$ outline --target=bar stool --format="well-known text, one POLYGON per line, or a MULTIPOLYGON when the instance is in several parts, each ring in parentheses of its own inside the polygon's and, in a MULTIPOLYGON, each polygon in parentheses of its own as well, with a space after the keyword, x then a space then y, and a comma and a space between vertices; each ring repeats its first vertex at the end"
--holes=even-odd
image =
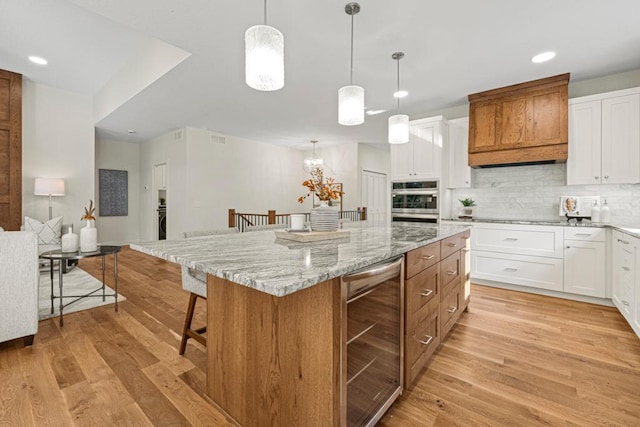
MULTIPOLYGON (((182 266, 182 288, 190 293, 189 299, 179 352, 180 355, 184 355, 188 339, 192 338, 201 344, 206 347, 206 337, 203 335, 207 329, 206 325, 202 327, 194 329, 191 327, 197 299, 200 298, 206 300, 207 296, 207 273, 182 266)), ((239 231, 235 228, 219 229, 201 231, 183 232, 184 238, 203 238, 207 236, 235 233, 239 231)))

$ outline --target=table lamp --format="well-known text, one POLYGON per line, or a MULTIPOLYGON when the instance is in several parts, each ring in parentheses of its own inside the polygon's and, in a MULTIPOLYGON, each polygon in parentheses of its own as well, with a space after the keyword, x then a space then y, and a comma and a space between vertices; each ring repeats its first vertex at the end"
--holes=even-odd
POLYGON ((34 186, 34 195, 39 196, 49 196, 49 220, 52 219, 52 196, 65 196, 65 186, 64 179, 54 178, 36 178, 34 186))

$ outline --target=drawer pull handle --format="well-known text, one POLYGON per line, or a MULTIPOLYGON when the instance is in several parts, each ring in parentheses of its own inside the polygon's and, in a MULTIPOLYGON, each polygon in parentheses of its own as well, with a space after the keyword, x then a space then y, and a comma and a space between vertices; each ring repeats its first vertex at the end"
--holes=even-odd
POLYGON ((624 300, 622 300, 620 301, 624 304, 622 305, 629 306, 629 302, 624 300))
POLYGON ((455 243, 448 243, 448 247, 454 247, 458 245, 455 243))
POLYGON ((617 241, 618 242, 622 243, 626 245, 626 244, 630 244, 629 243, 628 241, 621 240, 623 239, 618 238, 617 241))
POLYGON ((425 297, 429 297, 433 292, 433 290, 425 290, 421 292, 420 295, 425 297))
POLYGON ((470 249, 461 249, 461 251, 467 253, 465 252, 470 252, 470 249))
POLYGON ((426 341, 422 340, 418 340, 421 344, 425 345, 429 345, 433 339, 433 336, 430 336, 425 334, 426 341))
POLYGON ((426 255, 421 258, 425 260, 430 260, 436 257, 434 256, 436 255, 432 254, 430 255, 426 255))
POLYGON ((457 273, 457 271, 452 270, 448 270, 450 271, 447 271, 447 274, 450 276, 456 275, 457 273))
POLYGON ((456 312, 457 311, 457 307, 456 306, 452 306, 446 311, 451 314, 452 314, 456 312))
POLYGON ((570 249, 572 247, 570 246, 566 246, 566 249, 570 249))
POLYGON ((516 241, 519 239, 517 238, 512 237, 508 237, 503 240, 508 241, 516 241))
POLYGON ((595 176, 594 179, 598 180, 599 178, 599 176, 595 176))
POLYGON ((503 270, 511 272, 515 272, 519 270, 516 268, 506 268, 503 270))
POLYGON ((575 236, 591 236, 591 233, 576 233, 575 236))
POLYGON ((622 269, 625 271, 631 271, 629 267, 623 266, 622 265, 622 269))

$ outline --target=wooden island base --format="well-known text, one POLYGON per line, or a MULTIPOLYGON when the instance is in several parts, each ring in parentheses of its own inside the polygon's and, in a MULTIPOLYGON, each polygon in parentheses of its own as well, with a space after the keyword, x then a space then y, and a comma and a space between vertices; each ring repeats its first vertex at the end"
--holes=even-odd
POLYGON ((214 402, 222 408, 242 426, 338 426, 340 421, 340 279, 333 279, 283 297, 278 297, 210 275, 208 281, 207 392, 214 402))

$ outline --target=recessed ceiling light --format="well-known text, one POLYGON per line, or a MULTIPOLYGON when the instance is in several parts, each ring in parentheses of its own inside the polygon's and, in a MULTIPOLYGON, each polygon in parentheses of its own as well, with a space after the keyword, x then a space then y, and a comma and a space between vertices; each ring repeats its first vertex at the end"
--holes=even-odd
POLYGON ((368 115, 375 115, 380 114, 386 111, 386 110, 381 109, 379 110, 367 110, 366 113, 368 115))
POLYGON ((404 90, 401 90, 396 92, 392 95, 396 98, 403 98, 407 96, 408 94, 408 92, 404 90))
POLYGON ((135 134, 136 132, 136 130, 130 129, 126 131, 130 134, 135 134))
POLYGON ((29 56, 28 60, 29 59, 32 62, 39 65, 47 65, 48 63, 49 62, 45 59, 37 56, 29 56))
POLYGON ((544 52, 534 56, 531 60, 534 63, 540 63, 548 61, 552 59, 556 56, 556 53, 552 51, 547 51, 549 52, 544 52))

